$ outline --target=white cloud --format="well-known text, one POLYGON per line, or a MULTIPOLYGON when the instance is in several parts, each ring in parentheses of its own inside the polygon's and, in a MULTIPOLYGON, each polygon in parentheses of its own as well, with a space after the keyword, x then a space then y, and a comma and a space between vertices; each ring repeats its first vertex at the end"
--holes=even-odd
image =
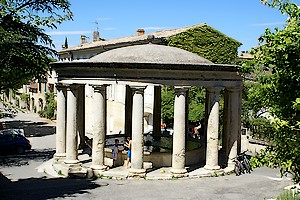
POLYGON ((54 36, 52 35, 76 35, 89 34, 93 32, 91 31, 49 31, 51 32, 46 32, 46 34, 54 36))
POLYGON ((283 25, 287 22, 272 22, 268 23, 264 23, 252 24, 252 26, 274 26, 279 25, 283 25))

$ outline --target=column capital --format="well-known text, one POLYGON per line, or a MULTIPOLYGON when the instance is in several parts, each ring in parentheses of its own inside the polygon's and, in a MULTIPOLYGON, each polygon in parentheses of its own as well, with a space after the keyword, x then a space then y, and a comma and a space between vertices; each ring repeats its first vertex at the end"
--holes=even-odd
POLYGON ((107 86, 109 85, 105 84, 101 85, 89 84, 89 85, 93 87, 94 91, 97 92, 105 91, 107 86))
POLYGON ((226 89, 230 92, 234 93, 235 92, 241 92, 243 89, 243 87, 226 87, 226 89))
POLYGON ((133 93, 142 93, 143 94, 145 89, 146 89, 147 86, 130 86, 131 90, 132 88, 133 93))
POLYGON ((175 86, 174 85, 175 95, 178 94, 184 94, 189 90, 191 86, 175 86))
POLYGON ((56 83, 55 88, 56 86, 57 90, 59 90, 66 89, 66 85, 61 83, 56 83))
POLYGON ((222 87, 206 87, 207 91, 211 93, 218 92, 219 92, 224 88, 222 87))
POLYGON ((76 90, 82 85, 78 84, 74 83, 76 84, 64 84, 65 88, 66 86, 67 91, 74 90, 76 90))

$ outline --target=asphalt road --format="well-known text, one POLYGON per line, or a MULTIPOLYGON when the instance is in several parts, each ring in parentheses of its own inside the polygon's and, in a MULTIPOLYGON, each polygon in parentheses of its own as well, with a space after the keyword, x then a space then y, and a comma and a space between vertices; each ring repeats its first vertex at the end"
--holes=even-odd
POLYGON ((224 200, 231 199, 255 200, 262 199, 274 199, 282 192, 284 187, 293 184, 289 177, 280 177, 279 170, 266 168, 255 169, 251 174, 246 174, 241 176, 229 175, 217 177, 197 178, 193 179, 163 180, 127 180, 95 179, 91 180, 83 179, 62 179, 47 177, 46 174, 37 172, 36 167, 53 157, 55 144, 54 124, 48 124, 49 121, 38 118, 36 115, 22 113, 12 119, 8 118, 0 119, 8 124, 13 124, 17 126, 19 121, 19 127, 26 125, 25 134, 30 139, 33 150, 22 156, 4 156, 0 157, 0 199, 100 199, 120 199, 124 200, 137 199, 209 199, 217 200, 220 199, 224 200), (33 130, 34 134, 27 132, 26 131, 33 130), (43 132, 37 133, 42 130, 43 132))

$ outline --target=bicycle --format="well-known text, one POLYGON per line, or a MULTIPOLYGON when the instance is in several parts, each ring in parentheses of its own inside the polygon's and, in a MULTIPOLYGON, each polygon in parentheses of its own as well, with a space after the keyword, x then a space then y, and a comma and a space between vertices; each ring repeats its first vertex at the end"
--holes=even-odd
POLYGON ((244 173, 244 167, 242 163, 240 162, 238 158, 240 157, 238 156, 232 159, 235 164, 234 169, 234 171, 236 175, 237 176, 242 175, 240 174, 244 173))
POLYGON ((238 157, 233 158, 233 162, 235 163, 234 171, 236 174, 238 176, 245 173, 246 170, 247 173, 251 173, 252 170, 251 165, 249 159, 248 160, 249 155, 246 154, 246 151, 243 152, 236 156, 238 157))
POLYGON ((252 169, 250 162, 249 158, 248 160, 249 155, 246 154, 246 151, 242 152, 239 156, 242 161, 243 166, 247 173, 251 173, 252 169))

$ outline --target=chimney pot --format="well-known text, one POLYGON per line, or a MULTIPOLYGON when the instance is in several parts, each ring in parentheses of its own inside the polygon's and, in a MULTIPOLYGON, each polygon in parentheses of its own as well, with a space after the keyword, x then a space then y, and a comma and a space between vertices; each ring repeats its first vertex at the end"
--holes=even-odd
POLYGON ((137 29, 137 35, 140 36, 145 34, 145 30, 143 29, 137 29))

